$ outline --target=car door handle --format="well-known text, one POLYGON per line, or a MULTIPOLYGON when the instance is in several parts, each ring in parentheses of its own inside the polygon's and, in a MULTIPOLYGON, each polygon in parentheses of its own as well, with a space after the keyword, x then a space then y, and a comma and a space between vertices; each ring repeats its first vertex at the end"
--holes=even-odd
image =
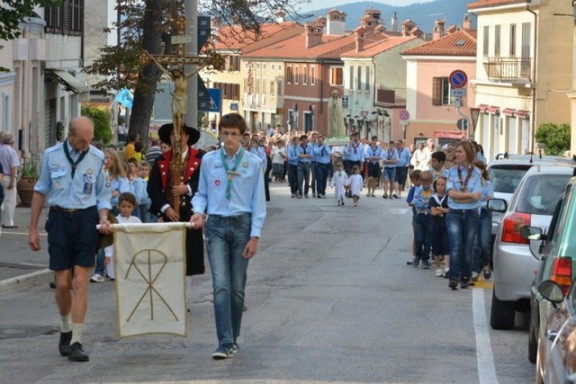
POLYGON ((558 332, 556 331, 549 331, 551 330, 547 331, 547 336, 549 341, 554 341, 556 338, 558 334, 558 332))

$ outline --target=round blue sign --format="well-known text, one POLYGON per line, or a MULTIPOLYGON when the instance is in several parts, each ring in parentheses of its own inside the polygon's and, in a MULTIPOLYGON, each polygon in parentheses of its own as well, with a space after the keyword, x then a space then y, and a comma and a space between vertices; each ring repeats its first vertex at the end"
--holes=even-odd
POLYGON ((465 72, 461 70, 455 70, 450 74, 449 79, 452 88, 463 88, 467 83, 468 78, 465 72))

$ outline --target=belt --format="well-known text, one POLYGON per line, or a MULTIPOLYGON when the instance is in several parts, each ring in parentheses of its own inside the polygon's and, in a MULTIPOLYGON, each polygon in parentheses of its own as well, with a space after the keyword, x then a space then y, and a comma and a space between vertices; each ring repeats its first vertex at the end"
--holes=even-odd
POLYGON ((79 208, 66 208, 59 206, 52 206, 49 208, 55 211, 71 213, 81 211, 85 211, 94 208, 94 206, 90 206, 92 207, 77 209, 79 208))
POLYGON ((207 217, 214 219, 215 220, 224 220, 230 222, 234 222, 238 221, 247 216, 251 216, 251 213, 242 213, 242 214, 231 216, 216 215, 212 214, 207 217))

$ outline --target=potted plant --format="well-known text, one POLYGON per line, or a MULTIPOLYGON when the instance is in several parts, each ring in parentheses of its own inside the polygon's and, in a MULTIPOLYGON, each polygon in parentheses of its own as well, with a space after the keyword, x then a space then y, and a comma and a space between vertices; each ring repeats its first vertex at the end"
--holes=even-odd
POLYGON ((32 158, 24 159, 24 162, 20 170, 20 176, 19 180, 17 184, 17 189, 21 202, 23 206, 30 206, 32 199, 35 184, 39 176, 36 162, 32 158))

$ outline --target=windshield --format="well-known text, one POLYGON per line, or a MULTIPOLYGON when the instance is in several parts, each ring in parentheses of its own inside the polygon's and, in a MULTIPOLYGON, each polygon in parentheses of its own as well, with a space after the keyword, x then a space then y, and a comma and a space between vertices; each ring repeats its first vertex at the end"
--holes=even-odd
POLYGON ((513 167, 499 167, 495 166, 488 169, 489 177, 493 185, 495 192, 506 193, 514 193, 519 183, 524 175, 531 166, 527 165, 522 167, 518 165, 513 167))
POLYGON ((566 175, 535 175, 527 179, 518 197, 517 211, 533 214, 552 216, 557 203, 564 188, 572 176, 568 174, 566 175))

